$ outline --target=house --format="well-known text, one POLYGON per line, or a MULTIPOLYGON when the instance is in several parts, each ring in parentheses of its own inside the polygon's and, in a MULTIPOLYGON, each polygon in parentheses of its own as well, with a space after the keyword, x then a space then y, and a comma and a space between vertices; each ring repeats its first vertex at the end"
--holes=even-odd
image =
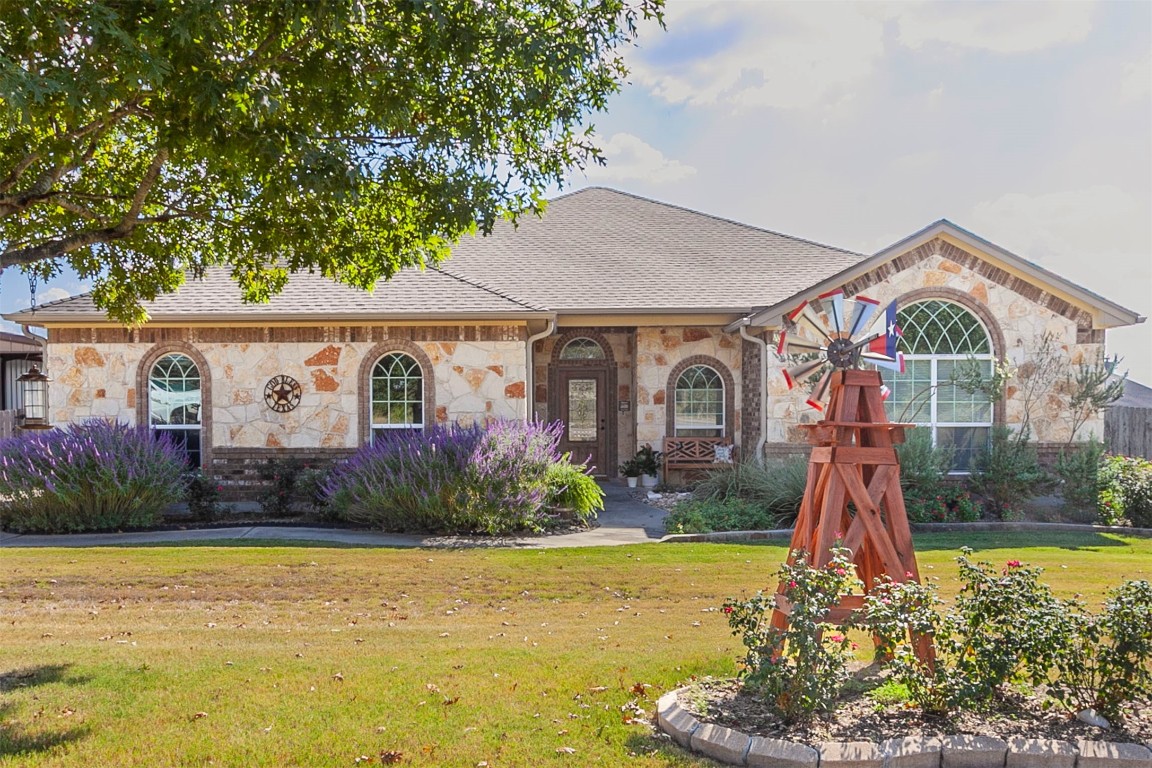
MULTIPOLYGON (((187 446, 191 460, 230 483, 270 456, 327 461, 347 455, 382 430, 426 428, 435 423, 535 416, 567 423, 562 448, 590 461, 606 477, 639 447, 676 434, 730 438, 745 455, 792 453, 800 447, 797 425, 819 419, 804 391, 788 390, 773 342, 791 308, 835 288, 870 297, 882 307, 897 300, 907 362, 906 373, 885 372, 894 392, 893 409, 923 390, 928 405, 915 414, 938 442, 958 445, 961 464, 995 423, 1019 424, 1028 411, 1035 440, 1059 444, 1068 438, 1068 408, 1055 390, 1026 397, 1011 385, 996 402, 949 387, 949 372, 962 360, 975 359, 988 370, 1000 359, 1023 365, 1047 337, 1064 366, 1092 360, 1103 353, 1107 329, 1144 321, 1141 317, 942 219, 874 255, 855 253, 605 188, 589 188, 553 199, 544 217, 497 228, 490 237, 463 240, 441 267, 404 271, 369 294, 302 273, 266 305, 243 305, 224 271, 213 271, 148 304, 149 324, 129 329, 108 321, 85 294, 5 316, 16 323, 46 328, 52 419, 56 424, 99 416, 143 423, 174 434, 187 446)), ((1086 425, 1099 435, 1100 421, 1086 425)))

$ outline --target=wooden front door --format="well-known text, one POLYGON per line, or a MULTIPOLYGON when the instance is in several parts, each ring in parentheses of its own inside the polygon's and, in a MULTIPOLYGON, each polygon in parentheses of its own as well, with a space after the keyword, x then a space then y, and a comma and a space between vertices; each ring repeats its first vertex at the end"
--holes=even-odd
POLYGON ((596 476, 604 477, 613 474, 605 464, 608 459, 608 410, 607 371, 602 369, 571 369, 559 371, 558 380, 559 418, 565 424, 559 445, 561 452, 570 452, 573 463, 587 462, 593 468, 596 476))

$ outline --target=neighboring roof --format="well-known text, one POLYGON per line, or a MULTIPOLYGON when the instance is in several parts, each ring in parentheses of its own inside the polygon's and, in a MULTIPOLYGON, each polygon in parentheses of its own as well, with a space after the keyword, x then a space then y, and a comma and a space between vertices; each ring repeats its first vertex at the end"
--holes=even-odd
POLYGON ((956 225, 946 219, 940 219, 915 233, 838 273, 812 284, 796 294, 755 313, 748 321, 753 325, 776 326, 783 313, 793 308, 802 300, 841 286, 891 260, 942 235, 949 236, 976 251, 990 255, 1004 265, 1025 275, 1035 284, 1054 288, 1070 297, 1085 307, 1095 310, 1100 316, 1099 327, 1107 328, 1142 323, 1146 318, 1063 278, 956 225))
MULTIPOLYGON (((317 274, 301 273, 293 275, 284 290, 265 304, 243 304, 239 290, 224 268, 208 270, 203 280, 190 279, 174 293, 162 295, 143 305, 153 322, 189 322, 245 319, 258 322, 323 320, 328 321, 352 320, 359 321, 406 319, 436 320, 465 319, 517 319, 550 314, 541 308, 506 296, 498 291, 437 269, 404 270, 389 281, 381 281, 371 293, 332 281, 317 274)), ((108 321, 105 314, 95 306, 90 293, 43 304, 36 309, 4 315, 5 319, 24 324, 108 321)))
POLYGON ((443 268, 505 289, 509 294, 559 312, 608 313, 732 312, 744 314, 759 306, 778 301, 865 259, 866 255, 835 248, 607 188, 591 187, 550 200, 543 218, 523 217, 517 227, 501 221, 490 236, 463 239, 443 268))
POLYGON ((1152 388, 1129 379, 1124 380, 1124 393, 1120 399, 1113 403, 1114 407, 1152 408, 1152 388))
POLYGON ((8 332, 0 332, 0 353, 39 356, 42 351, 42 341, 33 340, 21 335, 8 332))

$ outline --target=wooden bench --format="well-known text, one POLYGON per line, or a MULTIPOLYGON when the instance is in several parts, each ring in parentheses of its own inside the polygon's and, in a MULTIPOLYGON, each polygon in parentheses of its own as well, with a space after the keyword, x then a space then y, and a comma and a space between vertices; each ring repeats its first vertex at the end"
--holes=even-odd
MULTIPOLYGON (((663 459, 664 483, 669 481, 669 471, 684 471, 712 469, 731 462, 717 462, 715 447, 728 447, 733 445, 730 438, 704 437, 664 437, 662 461, 663 459)), ((734 446, 732 452, 732 462, 736 461, 734 446)))

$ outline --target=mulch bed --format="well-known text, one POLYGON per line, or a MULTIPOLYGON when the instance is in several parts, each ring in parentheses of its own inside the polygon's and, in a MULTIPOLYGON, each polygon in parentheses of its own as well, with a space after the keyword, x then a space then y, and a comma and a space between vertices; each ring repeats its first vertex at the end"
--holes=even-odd
MULTIPOLYGON (((1108 730, 1090 726, 1057 706, 1044 706, 1044 696, 1034 692, 1008 691, 984 711, 958 712, 942 718, 926 718, 918 711, 898 704, 880 705, 860 691, 845 694, 835 711, 814 717, 809 722, 788 724, 773 714, 761 698, 746 691, 738 680, 701 679, 687 686, 679 695, 679 704, 703 723, 729 727, 748 734, 814 745, 827 741, 879 741, 907 736, 975 735, 1007 739, 1014 736, 1075 742, 1081 739, 1129 743, 1152 743, 1152 699, 1139 702, 1123 723, 1108 730)), ((858 679, 875 681, 870 667, 857 673, 858 679)))

